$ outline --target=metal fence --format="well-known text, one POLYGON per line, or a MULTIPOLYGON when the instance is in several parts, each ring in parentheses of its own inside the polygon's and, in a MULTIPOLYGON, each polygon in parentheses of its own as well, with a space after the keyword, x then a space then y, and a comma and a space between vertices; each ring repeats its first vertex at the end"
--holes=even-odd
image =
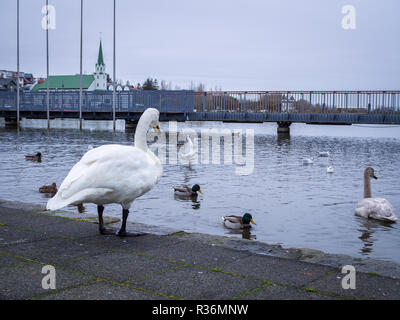
POLYGON ((224 92, 195 92, 194 110, 198 112, 223 112, 268 113, 310 113, 314 114, 333 113, 391 113, 400 114, 400 91, 267 91, 259 92, 228 91, 224 92))
MULTIPOLYGON (((142 112, 149 107, 154 107, 163 112, 201 112, 248 113, 290 114, 400 114, 400 91, 251 91, 197 92, 184 90, 174 91, 165 90, 157 91, 136 90, 134 91, 118 91, 116 98, 116 111, 142 112)), ((59 90, 50 92, 50 111, 79 111, 79 92, 59 90)), ((84 92, 82 111, 112 111, 112 92, 84 92)), ((43 111, 47 109, 46 92, 20 92, 20 110, 37 111, 43 111)), ((16 92, 0 92, 0 110, 16 110, 16 92)))
MULTIPOLYGON (((194 107, 194 92, 185 90, 173 91, 160 91, 162 90, 152 91, 138 90, 136 91, 121 91, 116 93, 116 112, 120 111, 141 112, 150 107, 156 108, 163 112, 192 112, 194 107)), ((50 92, 50 111, 79 111, 79 92, 75 91, 59 90, 50 92)), ((102 112, 112 111, 112 92, 83 92, 82 112, 93 111, 104 111, 102 112)), ((21 92, 20 97, 20 111, 40 111, 47 110, 46 91, 42 92, 21 92)), ((13 110, 16 108, 16 92, 0 92, 0 109, 13 110)))

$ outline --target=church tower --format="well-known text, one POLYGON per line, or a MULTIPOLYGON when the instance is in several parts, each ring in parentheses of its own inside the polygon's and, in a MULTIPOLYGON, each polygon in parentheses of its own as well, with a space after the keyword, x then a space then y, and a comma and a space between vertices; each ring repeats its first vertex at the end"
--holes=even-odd
POLYGON ((107 78, 105 71, 105 66, 103 58, 102 43, 100 39, 100 43, 98 56, 98 60, 96 64, 94 76, 95 80, 95 90, 106 90, 107 78))

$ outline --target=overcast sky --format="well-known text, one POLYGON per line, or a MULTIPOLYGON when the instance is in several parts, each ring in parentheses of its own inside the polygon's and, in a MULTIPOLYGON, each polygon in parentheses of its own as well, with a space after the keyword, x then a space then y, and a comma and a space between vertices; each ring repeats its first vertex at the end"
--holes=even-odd
MULTIPOLYGON (((128 80, 133 84, 144 81, 148 76, 167 81, 188 89, 191 81, 204 83, 207 89, 220 87, 224 90, 340 90, 399 89, 400 77, 400 21, 398 17, 400 10, 400 0, 240 0, 155 0, 151 1, 117 0, 117 79, 128 80), (342 9, 343 5, 353 5, 356 10, 356 30, 346 30, 342 29, 342 9)), ((80 0, 48 0, 56 8, 56 29, 49 32, 50 42, 50 75, 79 74, 80 13, 80 0)), ((106 70, 112 77, 113 53, 113 0, 84 0, 84 50, 83 68, 86 73, 93 73, 97 57, 99 41, 101 32, 106 70)), ((41 10, 46 0, 20 0, 20 70, 39 76, 46 76, 46 51, 45 32, 42 28, 43 15, 41 10)), ((0 0, 0 69, 16 70, 16 0, 0 0)))

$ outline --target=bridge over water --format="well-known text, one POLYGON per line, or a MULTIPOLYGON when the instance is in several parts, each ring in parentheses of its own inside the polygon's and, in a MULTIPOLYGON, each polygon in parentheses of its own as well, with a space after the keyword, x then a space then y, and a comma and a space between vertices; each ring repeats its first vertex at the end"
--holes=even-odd
MULTIPOLYGON (((115 113, 113 107, 112 91, 90 92, 83 92, 82 110, 79 106, 79 92, 75 91, 58 90, 49 92, 49 105, 47 106, 46 92, 20 92, 19 118, 43 119, 68 118, 80 118, 88 120, 113 120, 114 114, 116 119, 122 119, 126 121, 127 126, 135 124, 143 111, 149 107, 157 108, 160 112, 160 120, 193 121, 259 122, 278 122, 278 131, 288 131, 291 123, 296 122, 315 124, 400 124, 400 91, 221 91, 197 92, 185 90, 173 91, 146 91, 142 90, 128 91, 118 91, 116 95, 115 113)), ((16 124, 17 114, 16 92, 0 92, 0 117, 6 118, 6 124, 11 125, 16 124)))

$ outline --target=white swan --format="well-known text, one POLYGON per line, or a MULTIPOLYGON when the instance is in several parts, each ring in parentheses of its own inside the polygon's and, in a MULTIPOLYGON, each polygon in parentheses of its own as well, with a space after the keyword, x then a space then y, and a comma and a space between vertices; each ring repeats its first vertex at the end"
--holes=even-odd
POLYGON ((78 205, 84 203, 92 203, 97 204, 99 220, 99 230, 101 234, 111 234, 115 233, 105 229, 103 223, 103 205, 113 203, 120 203, 123 209, 123 220, 118 236, 126 236, 133 235, 126 232, 126 221, 129 214, 129 209, 133 201, 153 188, 162 175, 162 166, 160 160, 148 149, 146 136, 151 124, 155 130, 159 130, 159 111, 150 107, 142 115, 138 123, 135 134, 135 146, 118 145, 114 144, 101 146, 88 151, 73 167, 62 183, 56 195, 47 202, 47 210, 56 210, 69 205, 78 205))
POLYGON ((181 158, 189 162, 189 166, 191 163, 191 162, 194 158, 197 153, 197 152, 194 147, 194 145, 190 137, 188 136, 186 136, 186 141, 184 147, 184 153, 181 154, 181 158))
POLYGON ((307 158, 303 159, 303 165, 306 165, 313 164, 314 160, 313 156, 312 158, 307 158))
POLYGON ((327 173, 334 173, 334 169, 333 166, 329 166, 328 168, 327 166, 327 173))
POLYGON ((364 174, 364 199, 359 201, 355 210, 355 215, 366 218, 370 218, 390 222, 394 222, 398 219, 395 215, 394 209, 390 203, 386 199, 380 198, 372 198, 371 191, 371 186, 370 179, 372 178, 377 179, 374 172, 374 169, 370 167, 366 167, 364 174))

